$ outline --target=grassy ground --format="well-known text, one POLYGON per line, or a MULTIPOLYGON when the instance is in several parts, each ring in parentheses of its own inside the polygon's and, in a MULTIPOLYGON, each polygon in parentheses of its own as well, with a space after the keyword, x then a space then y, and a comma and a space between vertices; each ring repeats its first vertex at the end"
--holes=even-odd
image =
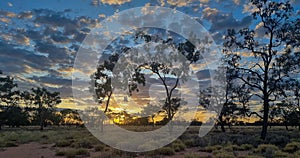
MULTIPOLYGON (((269 131, 267 138, 264 141, 259 139, 260 127, 234 127, 233 130, 223 133, 216 130, 211 131, 209 134, 202 138, 198 138, 198 127, 191 127, 177 140, 165 147, 150 152, 142 153, 133 153, 123 152, 109 147, 99 141, 88 132, 85 128, 65 127, 53 127, 43 131, 33 128, 12 129, 6 128, 0 131, 0 147, 4 150, 9 147, 12 147, 31 142, 37 142, 43 144, 51 144, 52 148, 50 149, 55 151, 57 156, 72 158, 73 157, 97 157, 101 158, 134 157, 182 157, 187 158, 210 157, 222 158, 233 157, 242 157, 246 158, 255 157, 265 157, 269 158, 276 157, 300 157, 300 132, 296 129, 287 132, 283 127, 272 127, 269 131)), ((141 129, 146 127, 129 127, 141 129)))

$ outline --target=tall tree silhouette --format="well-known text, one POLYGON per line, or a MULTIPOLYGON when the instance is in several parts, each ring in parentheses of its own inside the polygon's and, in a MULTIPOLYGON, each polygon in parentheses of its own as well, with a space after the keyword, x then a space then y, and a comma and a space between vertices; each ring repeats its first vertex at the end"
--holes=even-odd
POLYGON ((43 130, 43 128, 45 124, 45 120, 47 119, 47 115, 49 114, 49 110, 53 109, 57 104, 61 103, 60 93, 58 92, 49 92, 47 89, 38 87, 39 88, 32 88, 31 90, 31 94, 28 99, 29 99, 33 102, 31 103, 37 107, 37 116, 40 126, 40 130, 43 130))
MULTIPOLYGON (((172 129, 172 121, 175 114, 181 105, 185 104, 185 101, 180 98, 176 96, 175 92, 179 85, 179 80, 183 81, 187 80, 190 75, 189 72, 189 68, 190 64, 195 63, 200 59, 200 53, 192 43, 186 40, 182 42, 176 42, 171 35, 166 39, 152 35, 143 32, 139 32, 135 37, 145 40, 146 44, 139 51, 148 52, 143 54, 138 54, 139 57, 133 57, 130 61, 134 63, 135 61, 141 63, 136 70, 139 74, 145 74, 145 72, 149 72, 153 75, 162 83, 166 97, 163 105, 163 109, 167 115, 167 119, 170 123, 170 132, 172 129)), ((139 52, 134 49, 133 52, 139 52)))
POLYGON ((292 5, 288 2, 275 2, 264 0, 252 0, 250 1, 254 8, 253 17, 259 23, 256 27, 260 29, 254 30, 247 28, 237 31, 230 29, 225 38, 224 47, 223 51, 226 55, 228 64, 235 70, 235 77, 253 89, 252 93, 263 101, 263 122, 261 134, 261 138, 265 139, 267 132, 270 102, 275 101, 280 96, 284 94, 283 84, 285 84, 285 80, 289 78, 289 73, 293 71, 299 63, 299 53, 295 52, 293 48, 298 41, 289 28, 298 29, 293 26, 296 20, 291 18, 294 15, 292 5), (264 34, 260 35, 258 30, 262 30, 264 34))
MULTIPOLYGON (((138 84, 145 84, 145 80, 144 77, 137 72, 132 76, 134 77, 129 76, 134 72, 129 72, 125 70, 125 67, 117 68, 116 69, 116 64, 117 64, 121 54, 125 52, 126 52, 127 48, 122 48, 119 53, 114 53, 109 56, 108 59, 101 59, 99 60, 103 60, 100 65, 97 66, 97 71, 91 75, 91 84, 90 91, 94 93, 94 99, 100 104, 104 104, 105 102, 104 114, 106 114, 109 110, 109 105, 115 88, 114 85, 118 88, 120 88, 124 89, 128 88, 129 95, 131 95, 133 91, 137 90, 138 92, 138 84)), ((100 115, 101 119, 100 123, 101 127, 101 131, 103 131, 103 122, 105 117, 100 115)))

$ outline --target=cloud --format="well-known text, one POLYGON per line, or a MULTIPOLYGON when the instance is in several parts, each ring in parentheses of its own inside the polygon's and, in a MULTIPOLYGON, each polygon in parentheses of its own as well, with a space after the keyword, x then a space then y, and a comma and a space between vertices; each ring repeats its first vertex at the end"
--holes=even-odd
POLYGON ((250 13, 250 14, 256 11, 258 11, 258 8, 250 3, 246 3, 245 5, 244 3, 243 9, 243 13, 250 13))
POLYGON ((256 37, 261 38, 265 36, 266 34, 265 33, 269 31, 264 27, 264 26, 263 22, 260 22, 260 23, 256 25, 255 29, 255 33, 256 37))
POLYGON ((215 8, 206 7, 202 12, 202 17, 206 19, 211 19, 218 15, 219 12, 220 11, 215 8))
POLYGON ((30 39, 27 37, 21 34, 18 34, 13 37, 13 38, 16 42, 17 43, 23 45, 30 45, 30 39))
POLYGON ((241 1, 239 0, 232 0, 234 4, 239 5, 240 5, 241 1))
POLYGON ((21 19, 31 19, 33 17, 33 13, 30 11, 26 11, 19 13, 17 17, 21 19))
POLYGON ((247 27, 251 24, 252 20, 252 18, 251 16, 247 16, 242 19, 243 20, 238 20, 234 18, 232 13, 228 14, 223 13, 218 10, 215 8, 210 8, 208 7, 204 9, 202 13, 202 17, 207 20, 211 23, 211 26, 210 31, 212 32, 226 30, 230 28, 233 29, 240 29, 246 27, 247 27))
POLYGON ((102 1, 100 2, 104 4, 115 5, 121 5, 125 3, 132 1, 130 0, 99 0, 102 1))
POLYGON ((12 12, 0 10, 0 15, 7 17, 12 18, 17 16, 17 14, 12 12))
POLYGON ((167 0, 167 3, 173 6, 180 7, 188 6, 189 4, 193 2, 193 0, 167 0))

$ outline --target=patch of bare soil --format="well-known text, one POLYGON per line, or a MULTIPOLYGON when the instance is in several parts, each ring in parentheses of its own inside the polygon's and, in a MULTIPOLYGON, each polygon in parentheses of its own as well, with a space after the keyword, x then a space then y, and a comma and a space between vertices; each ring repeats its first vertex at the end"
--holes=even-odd
POLYGON ((52 148, 53 144, 42 144, 34 142, 33 142, 26 144, 22 144, 16 147, 13 147, 5 148, 3 152, 1 149, 0 154, 0 158, 60 158, 56 156, 55 157, 55 152, 52 148))

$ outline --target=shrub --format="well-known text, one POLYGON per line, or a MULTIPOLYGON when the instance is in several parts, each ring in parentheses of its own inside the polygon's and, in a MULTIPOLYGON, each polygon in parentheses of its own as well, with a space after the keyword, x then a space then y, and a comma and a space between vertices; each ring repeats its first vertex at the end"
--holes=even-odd
POLYGON ((241 147, 241 149, 245 151, 245 150, 249 150, 253 149, 253 145, 249 144, 243 144, 239 147, 241 147))
POLYGON ((72 158, 76 157, 76 155, 90 156, 90 152, 89 154, 88 150, 84 149, 80 148, 82 149, 72 149, 64 151, 58 151, 56 154, 56 156, 66 156, 68 158, 72 158))
POLYGON ((277 135, 273 134, 269 136, 266 138, 266 139, 265 143, 270 144, 272 144, 278 146, 283 147, 288 143, 289 143, 290 140, 289 140, 288 136, 282 135, 277 135))
POLYGON ((99 151, 103 151, 105 147, 106 146, 101 144, 96 146, 95 145, 94 149, 96 152, 99 151))
POLYGON ((223 150, 219 150, 219 152, 214 154, 216 158, 233 158, 236 156, 232 153, 234 152, 227 152, 223 150))
POLYGON ((174 155, 175 153, 175 151, 170 147, 163 147, 161 148, 156 150, 155 153, 161 155, 174 155))
POLYGON ((65 154, 65 151, 57 151, 56 154, 56 156, 65 156, 66 152, 65 154))
POLYGON ((208 146, 203 149, 200 149, 200 151, 207 152, 211 152, 222 149, 223 147, 220 145, 216 145, 212 146, 208 146))
POLYGON ((82 155, 89 156, 90 155, 88 150, 86 149, 81 148, 79 149, 78 149, 75 151, 76 155, 82 155))
POLYGON ((285 152, 279 151, 275 152, 275 153, 274 157, 279 158, 289 158, 294 157, 290 154, 285 152))
POLYGON ((274 157, 275 153, 280 149, 277 146, 269 144, 262 144, 258 146, 257 149, 254 150, 255 153, 257 153, 261 154, 267 158, 271 158, 274 157))
POLYGON ((185 150, 186 146, 181 140, 177 140, 173 142, 171 146, 176 152, 182 151, 185 150))
POLYGON ((188 153, 184 155, 184 158, 200 158, 200 156, 195 153, 188 153))
POLYGON ((264 153, 268 150, 270 149, 274 151, 276 151, 280 149, 276 146, 271 144, 262 144, 258 146, 257 149, 254 150, 255 153, 264 153))
POLYGON ((292 153, 297 151, 300 150, 300 143, 298 142, 290 142, 292 143, 288 143, 283 149, 283 151, 288 152, 292 152, 292 153))
POLYGON ((297 150, 294 154, 294 157, 296 157, 300 155, 300 149, 298 152, 297 150))
POLYGON ((225 147, 224 146, 224 150, 228 151, 232 151, 230 152, 234 151, 238 151, 242 150, 242 147, 237 145, 229 145, 225 147))
POLYGON ((61 140, 55 143, 56 148, 57 147, 65 147, 70 146, 72 142, 70 141, 65 140, 61 140))
POLYGON ((82 141, 72 143, 71 147, 78 148, 87 148, 88 149, 93 148, 92 144, 88 141, 84 140, 80 140, 82 141))
POLYGON ((4 146, 7 147, 17 147, 18 146, 15 142, 9 141, 10 142, 6 142, 4 146))

